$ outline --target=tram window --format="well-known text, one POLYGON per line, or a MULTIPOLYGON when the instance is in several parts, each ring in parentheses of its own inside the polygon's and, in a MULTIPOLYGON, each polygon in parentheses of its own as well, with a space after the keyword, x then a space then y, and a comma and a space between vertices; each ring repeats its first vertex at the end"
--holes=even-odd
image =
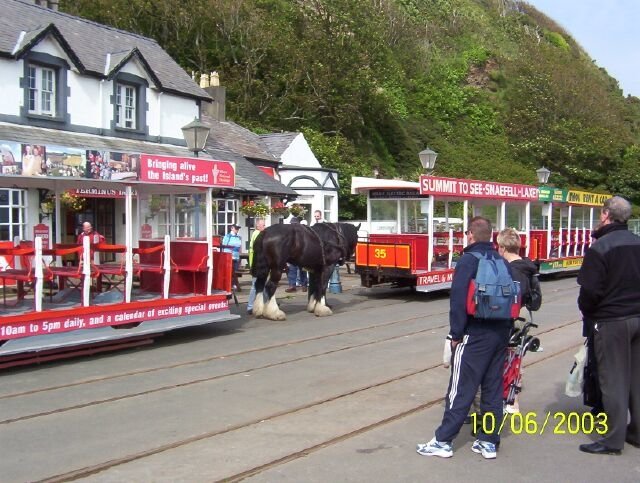
POLYGON ((397 233, 397 200, 370 200, 371 212, 371 230, 375 233, 397 233))
POLYGON ((424 200, 401 200, 400 204, 401 212, 401 233, 426 233, 428 230, 428 202, 424 200))

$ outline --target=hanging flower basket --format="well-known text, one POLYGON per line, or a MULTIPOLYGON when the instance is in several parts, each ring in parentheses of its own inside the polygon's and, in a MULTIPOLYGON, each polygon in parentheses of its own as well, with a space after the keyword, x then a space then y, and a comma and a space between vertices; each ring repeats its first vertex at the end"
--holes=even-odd
POLYGON ((264 217, 268 215, 271 211, 270 207, 263 202, 250 200, 252 201, 244 201, 241 205, 240 210, 245 216, 260 217, 264 217))
POLYGON ((61 194, 60 199, 61 203, 64 207, 70 211, 75 212, 81 212, 87 209, 87 201, 84 197, 79 197, 66 191, 61 194))
POLYGON ((285 206, 282 202, 277 202, 272 206, 271 211, 272 214, 281 217, 285 218, 289 216, 289 212, 290 212, 289 208, 285 206))
POLYGON ((306 214, 307 210, 301 205, 298 204, 294 204, 289 207, 289 211, 291 215, 300 218, 304 216, 306 214))

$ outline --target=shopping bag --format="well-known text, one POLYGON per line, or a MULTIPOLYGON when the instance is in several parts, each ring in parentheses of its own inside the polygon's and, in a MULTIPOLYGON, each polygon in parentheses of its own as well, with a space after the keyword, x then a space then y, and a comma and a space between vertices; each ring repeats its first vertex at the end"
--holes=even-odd
POLYGON ((587 354, 585 345, 583 345, 578 352, 574 355, 575 361, 569 373, 565 388, 565 394, 569 397, 577 397, 583 394, 583 385, 584 371, 587 354))

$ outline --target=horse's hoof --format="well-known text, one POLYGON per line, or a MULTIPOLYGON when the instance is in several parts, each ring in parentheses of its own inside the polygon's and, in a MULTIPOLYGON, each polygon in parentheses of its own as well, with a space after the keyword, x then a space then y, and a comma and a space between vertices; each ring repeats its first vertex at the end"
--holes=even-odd
POLYGON ((286 315, 283 311, 279 310, 275 315, 275 316, 274 320, 278 321, 282 321, 286 320, 286 315))
POLYGON ((318 304, 314 310, 314 314, 319 317, 329 316, 333 313, 331 309, 330 309, 326 306, 322 306, 318 304))
POLYGON ((310 299, 307 306, 307 310, 309 313, 313 313, 315 309, 317 303, 314 299, 310 299))

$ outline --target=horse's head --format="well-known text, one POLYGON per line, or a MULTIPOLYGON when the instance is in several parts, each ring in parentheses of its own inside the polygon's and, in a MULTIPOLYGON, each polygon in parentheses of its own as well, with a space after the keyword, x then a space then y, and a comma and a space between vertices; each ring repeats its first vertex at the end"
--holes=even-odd
POLYGON ((358 231, 360 228, 361 224, 355 225, 348 223, 338 223, 341 232, 344 238, 342 241, 345 251, 345 258, 342 262, 347 261, 353 256, 358 240, 358 231))

